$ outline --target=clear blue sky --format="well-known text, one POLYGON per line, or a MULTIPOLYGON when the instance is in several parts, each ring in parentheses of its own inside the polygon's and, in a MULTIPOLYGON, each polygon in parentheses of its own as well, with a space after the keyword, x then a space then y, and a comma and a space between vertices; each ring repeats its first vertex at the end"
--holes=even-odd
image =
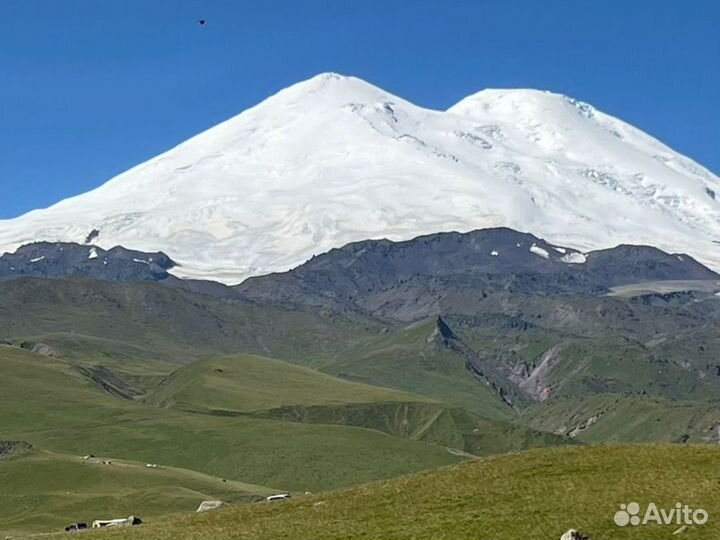
POLYGON ((477 0, 473 1, 325 0, 1 0, 0 16, 0 218, 11 217, 97 186, 118 173, 239 112, 281 88, 326 70, 356 75, 423 106, 445 108, 468 94, 487 87, 532 87, 558 91, 586 101, 645 130, 718 173, 720 169, 720 4, 714 0, 653 1, 627 0, 477 0), (208 19, 205 28, 195 24, 198 18, 208 19))

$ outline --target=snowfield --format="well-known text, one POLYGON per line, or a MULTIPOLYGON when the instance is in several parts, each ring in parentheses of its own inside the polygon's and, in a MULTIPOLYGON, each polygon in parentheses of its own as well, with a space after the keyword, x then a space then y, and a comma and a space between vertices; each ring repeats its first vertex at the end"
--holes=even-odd
POLYGON ((118 245, 145 251, 162 250, 182 265, 172 271, 182 277, 207 278, 233 284, 254 275, 286 270, 334 247, 369 238, 409 239, 421 234, 506 226, 582 251, 628 243, 653 245, 670 252, 685 252, 720 271, 720 178, 639 130, 584 103, 562 95, 534 90, 485 90, 467 97, 446 111, 426 110, 356 78, 324 73, 283 90, 249 110, 116 177, 95 190, 14 219, 0 221, 0 253, 37 240, 85 242, 93 230, 100 231, 93 243, 106 249, 118 245))

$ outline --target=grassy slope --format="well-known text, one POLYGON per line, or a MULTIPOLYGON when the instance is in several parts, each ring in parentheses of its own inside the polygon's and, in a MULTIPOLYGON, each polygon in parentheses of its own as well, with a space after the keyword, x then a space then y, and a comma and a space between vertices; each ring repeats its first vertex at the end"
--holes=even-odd
POLYGON ((334 375, 375 385, 385 386, 420 394, 487 417, 502 420, 512 419, 514 412, 486 386, 478 382, 465 368, 465 359, 449 350, 439 347, 433 336, 437 325, 433 318, 386 335, 373 338, 339 356, 332 364, 324 366, 322 370, 334 375))
POLYGON ((59 360, 46 358, 13 348, 0 346, 0 440, 24 440, 44 449, 78 455, 94 454, 183 467, 230 479, 291 490, 316 490, 351 485, 435 467, 459 461, 444 448, 390 436, 373 430, 342 426, 309 425, 257 418, 212 416, 158 408, 115 398, 103 393, 59 360))
POLYGON ((376 334, 383 325, 368 320, 300 309, 284 308, 247 302, 222 300, 192 293, 157 283, 129 283, 105 282, 82 279, 52 280, 26 278, 0 282, 0 339, 40 338, 54 334, 90 336, 132 346, 150 353, 155 359, 179 364, 186 363, 211 354, 233 353, 239 351, 292 359, 301 363, 351 345, 359 339, 376 334))
POLYGON ((18 345, 24 342, 26 346, 39 343, 46 344, 53 348, 63 360, 71 364, 88 368, 105 368, 141 392, 156 386, 163 378, 177 368, 177 363, 174 357, 128 342, 73 333, 49 333, 40 335, 27 336, 23 339, 17 339, 13 342, 18 345))
POLYGON ((538 429, 567 434, 578 427, 577 439, 588 443, 607 442, 670 442, 717 443, 719 439, 717 428, 720 423, 720 405, 672 401, 646 396, 608 395, 589 395, 584 397, 552 400, 538 404, 524 412, 523 421, 538 429))
POLYGON ((670 509, 679 501, 693 508, 704 508, 711 517, 705 526, 692 526, 681 537, 691 539, 717 538, 720 534, 717 463, 720 456, 720 448, 704 446, 649 445, 643 446, 574 447, 538 450, 492 457, 439 470, 334 493, 323 494, 285 503, 244 505, 201 516, 179 515, 131 530, 108 532, 87 537, 114 540, 185 540, 205 538, 216 540, 333 540, 359 538, 380 540, 413 538, 458 540, 483 538, 496 540, 557 539, 569 528, 577 528, 589 534, 593 540, 652 539, 671 538, 676 526, 654 525, 620 528, 614 524, 613 517, 620 504, 635 501, 644 506, 653 501, 661 508, 670 509))
POLYGON ((538 328, 522 331, 495 331, 491 329, 462 328, 458 332, 462 338, 484 356, 502 358, 507 367, 513 365, 507 357, 508 352, 516 353, 518 359, 532 368, 538 366, 543 353, 556 345, 556 352, 542 376, 543 383, 550 387, 552 396, 583 396, 589 394, 645 393, 667 399, 688 400, 711 400, 717 395, 720 378, 707 367, 714 365, 720 347, 713 347, 707 335, 697 335, 695 351, 681 341, 672 341, 673 349, 668 348, 670 342, 662 340, 657 347, 647 347, 640 342, 614 333, 599 333, 591 338, 569 335, 538 328), (697 350, 698 346, 706 352, 704 357, 697 350))
POLYGON ((631 340, 608 335, 603 341, 601 347, 598 343, 572 342, 560 351, 561 360, 548 371, 547 379, 554 386, 556 395, 585 395, 589 393, 613 393, 642 392, 670 399, 710 399, 716 395, 717 381, 698 377, 696 373, 684 368, 676 362, 671 362, 664 358, 655 358, 645 347, 631 340))
MULTIPOLYGON (((316 367, 332 375, 415 393, 498 420, 514 420, 512 411, 466 371, 463 358, 429 340, 435 327, 431 321, 381 335, 381 323, 356 318, 246 303, 224 302, 154 284, 103 283, 86 280, 49 280, 23 279, 0 283, 0 338, 46 342, 58 348, 67 361, 94 368, 100 365, 114 373, 119 392, 137 396, 154 386, 177 365, 209 354, 242 351, 268 355, 316 367)), ((449 319, 450 326, 472 347, 487 356, 512 350, 530 364, 550 346, 562 340, 558 358, 545 375, 554 396, 646 392, 665 398, 683 400, 714 399, 720 386, 716 363, 720 347, 714 326, 694 328, 702 319, 692 315, 699 303, 681 310, 620 302, 616 299, 560 297, 508 297, 503 292, 483 300, 483 312, 498 313, 546 326, 520 330, 449 319), (568 338, 566 332, 589 338, 568 338), (631 340, 617 336, 621 329, 631 340)))
POLYGON ((0 460, 0 531, 7 533, 20 530, 41 532, 60 528, 73 521, 90 521, 109 517, 126 516, 142 511, 143 517, 152 519, 169 512, 194 511, 202 500, 213 499, 238 502, 272 494, 271 489, 222 479, 183 469, 166 467, 148 470, 143 463, 113 460, 111 465, 103 465, 94 460, 85 461, 76 456, 37 451, 28 456, 0 460))
POLYGON ((248 355, 236 355, 203 360, 181 368, 166 379, 147 399, 149 403, 216 415, 251 414, 256 417, 279 419, 307 424, 342 425, 368 428, 396 436, 432 443, 477 455, 566 443, 567 441, 548 433, 543 433, 520 426, 480 417, 462 409, 449 407, 443 403, 390 389, 345 381, 313 370, 270 359, 248 355))
POLYGON ((252 355, 235 355, 201 360, 177 370, 159 385, 145 401, 149 403, 162 406, 175 405, 179 407, 205 411, 218 410, 240 411, 245 412, 271 409, 291 405, 335 405, 353 403, 382 402, 405 402, 430 401, 417 396, 389 389, 344 381, 310 369, 271 359, 252 355))

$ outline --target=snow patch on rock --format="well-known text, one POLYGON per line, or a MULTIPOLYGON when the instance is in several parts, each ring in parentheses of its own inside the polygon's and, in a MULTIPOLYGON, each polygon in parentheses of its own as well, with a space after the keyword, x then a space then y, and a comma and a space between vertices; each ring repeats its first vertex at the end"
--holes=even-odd
POLYGON ((549 252, 543 248, 534 243, 533 243, 529 249, 529 251, 543 258, 548 259, 550 258, 549 252))
POLYGON ((584 254, 577 252, 573 252, 563 256, 560 260, 565 263, 570 264, 583 264, 588 260, 584 254))

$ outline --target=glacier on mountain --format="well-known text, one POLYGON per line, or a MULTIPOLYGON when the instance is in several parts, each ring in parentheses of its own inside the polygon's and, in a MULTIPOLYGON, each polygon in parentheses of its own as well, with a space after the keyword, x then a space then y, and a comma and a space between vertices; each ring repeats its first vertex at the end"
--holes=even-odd
POLYGON ((471 95, 445 111, 424 109, 354 77, 326 73, 282 90, 254 107, 133 168, 89 192, 0 223, 0 253, 37 240, 91 243, 106 249, 118 245, 142 251, 163 251, 180 264, 172 270, 175 275, 237 283, 250 276, 289 269, 316 255, 352 241, 373 238, 400 240, 434 232, 507 226, 583 251, 614 246, 620 243, 649 244, 671 252, 685 252, 720 271, 720 201, 716 200, 720 178, 643 132, 580 101, 562 95, 536 90, 485 90, 471 95))

